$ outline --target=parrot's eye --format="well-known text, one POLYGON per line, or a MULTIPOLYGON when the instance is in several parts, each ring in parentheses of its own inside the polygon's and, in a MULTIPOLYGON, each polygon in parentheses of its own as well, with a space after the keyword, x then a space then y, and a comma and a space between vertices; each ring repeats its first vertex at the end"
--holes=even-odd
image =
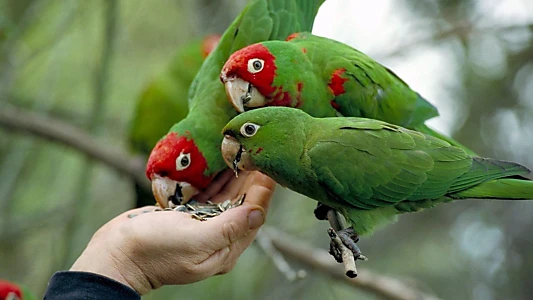
POLYGON ((261 127, 259 125, 252 123, 246 123, 241 127, 240 131, 242 135, 246 137, 250 137, 256 134, 257 130, 261 127))
POLYGON ((260 72, 263 68, 264 64, 264 60, 258 59, 259 58, 256 58, 248 60, 248 71, 251 73, 255 73, 260 72))
POLYGON ((183 152, 177 157, 176 162, 176 170, 179 171, 186 169, 190 164, 191 160, 190 159, 190 153, 183 153, 183 152))

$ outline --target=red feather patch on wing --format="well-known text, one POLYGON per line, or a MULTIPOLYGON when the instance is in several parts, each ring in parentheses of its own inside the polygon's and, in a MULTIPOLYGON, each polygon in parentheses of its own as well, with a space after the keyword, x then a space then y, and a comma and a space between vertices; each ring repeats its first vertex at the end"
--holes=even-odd
POLYGON ((286 38, 285 42, 286 41, 289 41, 293 39, 298 37, 300 33, 296 32, 291 34, 286 38))
POLYGON ((341 75, 345 73, 347 69, 341 68, 334 71, 328 84, 328 86, 334 95, 335 96, 342 95, 345 91, 343 85, 348 79, 346 78, 342 78, 341 75))

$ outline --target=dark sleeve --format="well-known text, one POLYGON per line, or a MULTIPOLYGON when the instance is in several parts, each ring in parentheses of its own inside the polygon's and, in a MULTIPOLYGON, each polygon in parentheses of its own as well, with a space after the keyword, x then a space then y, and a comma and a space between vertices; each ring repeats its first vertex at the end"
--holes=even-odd
POLYGON ((110 299, 139 300, 141 296, 132 289, 114 280, 104 276, 93 273, 85 272, 63 271, 54 274, 49 283, 44 298, 48 300, 77 299, 92 299, 96 300, 105 299, 110 299))

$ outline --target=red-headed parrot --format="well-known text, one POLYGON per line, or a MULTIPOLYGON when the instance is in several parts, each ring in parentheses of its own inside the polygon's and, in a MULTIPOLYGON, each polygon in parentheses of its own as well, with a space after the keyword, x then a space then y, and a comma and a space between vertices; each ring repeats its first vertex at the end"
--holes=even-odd
POLYGON ((32 293, 27 289, 21 286, 9 281, 0 278, 0 300, 32 300, 36 299, 32 293))
MULTIPOLYGON (((378 227, 394 220, 398 214, 417 211, 457 199, 481 198, 486 199, 533 199, 533 181, 524 177, 531 173, 527 168, 517 163, 471 156, 463 150, 435 137, 378 120, 352 117, 315 118, 299 109, 283 107, 268 107, 252 110, 238 115, 223 128, 224 139, 222 145, 222 152, 227 165, 236 170, 258 170, 271 177, 280 184, 329 206, 342 214, 351 225, 356 234, 368 234, 378 227)), ((347 246, 352 242, 343 240, 347 246)), ((356 242, 357 237, 350 234, 356 242)), ((355 251, 355 246, 349 248, 355 251)))
MULTIPOLYGON (((180 48, 166 70, 148 84, 138 99, 129 132, 129 143, 133 152, 147 156, 161 137, 166 134, 172 125, 185 118, 188 112, 188 90, 196 74, 207 56, 216 46, 220 37, 216 35, 209 35, 204 38, 192 42, 180 48)), ((141 207, 147 205, 152 205, 155 201, 152 193, 144 189, 136 183, 136 207, 141 207)))
POLYGON ((242 112, 248 109, 267 106, 283 106, 299 108, 316 117, 328 117, 332 116, 359 117, 377 119, 412 129, 443 139, 466 150, 471 154, 475 154, 455 141, 427 127, 424 122, 439 115, 437 109, 413 90, 400 78, 390 70, 361 52, 343 43, 330 39, 313 35, 307 32, 294 33, 285 41, 267 41, 248 46, 232 54, 221 71, 221 80, 225 85, 228 98, 238 112, 242 112))
POLYGON ((227 168, 220 152, 221 135, 220 130, 237 113, 227 100, 224 87, 219 80, 220 71, 225 62, 232 53, 248 45, 266 40, 284 39, 294 32, 310 30, 319 7, 324 0, 252 0, 244 9, 222 36, 217 47, 204 62, 189 91, 189 113, 186 118, 174 125, 167 134, 156 145, 151 153, 147 164, 146 175, 152 182, 152 188, 157 201, 162 207, 166 207, 186 202, 200 190, 205 189, 219 172, 227 168))

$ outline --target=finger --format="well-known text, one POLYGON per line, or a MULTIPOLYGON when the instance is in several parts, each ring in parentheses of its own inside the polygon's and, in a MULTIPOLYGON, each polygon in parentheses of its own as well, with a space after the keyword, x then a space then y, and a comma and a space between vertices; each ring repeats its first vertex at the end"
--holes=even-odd
POLYGON ((197 228, 198 234, 204 236, 206 240, 210 241, 210 248, 214 251, 222 249, 229 246, 243 237, 250 233, 251 230, 259 228, 264 223, 265 217, 265 212, 262 207, 255 205, 243 205, 223 212, 221 215, 198 224, 197 228))
POLYGON ((234 172, 230 169, 229 168, 217 175, 217 176, 213 182, 209 185, 207 189, 196 196, 195 197, 196 201, 204 202, 220 192, 220 191, 234 176, 234 172))
POLYGON ((245 202, 249 204, 258 205, 262 207, 266 211, 268 210, 270 202, 276 186, 276 182, 269 177, 259 172, 255 172, 251 175, 252 184, 246 192, 245 202))
POLYGON ((217 251, 206 259, 200 264, 197 266, 207 273, 211 274, 208 276, 218 275, 227 273, 232 270, 239 258, 242 254, 250 245, 253 241, 259 229, 255 229, 250 231, 247 235, 236 241, 229 246, 224 248, 217 251))
POLYGON ((218 194, 211 199, 214 202, 219 202, 224 201, 228 199, 232 199, 238 196, 241 186, 245 185, 248 180, 250 176, 250 172, 240 172, 238 178, 232 177, 230 181, 220 190, 218 194))

